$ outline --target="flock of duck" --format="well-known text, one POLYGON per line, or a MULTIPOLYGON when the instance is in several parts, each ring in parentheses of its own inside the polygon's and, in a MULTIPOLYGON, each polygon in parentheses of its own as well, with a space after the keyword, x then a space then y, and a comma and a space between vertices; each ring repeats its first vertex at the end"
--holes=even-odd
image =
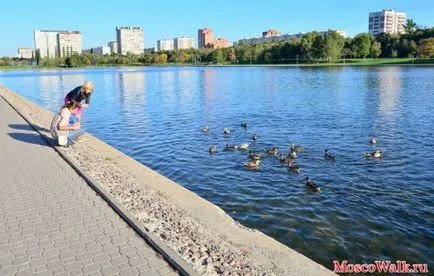
MULTIPOLYGON (((300 174, 301 168, 295 164, 298 154, 305 152, 305 149, 292 143, 289 147, 289 154, 278 154, 279 150, 275 147, 263 150, 265 155, 274 156, 278 156, 278 160, 283 164, 287 165, 288 171, 300 174)), ((248 157, 251 160, 242 164, 247 168, 252 169, 256 169, 260 167, 262 155, 249 149, 250 143, 244 143, 239 145, 232 145, 226 144, 223 150, 230 151, 245 151, 249 150, 248 157)), ((319 192, 320 188, 318 184, 314 183, 309 177, 305 177, 305 187, 315 192, 319 192)), ((382 152, 378 149, 376 149, 372 152, 365 152, 364 155, 367 158, 382 158, 382 152)), ((336 161, 336 157, 327 149, 324 150, 324 159, 330 161, 336 161)), ((209 153, 212 154, 217 152, 217 147, 214 145, 209 148, 209 153)), ((369 142, 371 146, 375 145, 377 142, 375 137, 371 137, 369 142)), ((230 135, 230 128, 224 128, 223 133, 226 136, 230 135)), ((205 126, 201 130, 206 133, 209 131, 209 127, 205 126)), ((258 138, 255 132, 251 138, 255 142, 258 138)), ((247 122, 241 123, 241 127, 247 129, 247 122)))

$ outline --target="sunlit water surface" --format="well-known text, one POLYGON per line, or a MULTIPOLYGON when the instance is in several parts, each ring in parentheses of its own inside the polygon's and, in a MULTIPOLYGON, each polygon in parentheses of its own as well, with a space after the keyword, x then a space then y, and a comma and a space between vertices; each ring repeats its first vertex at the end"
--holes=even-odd
POLYGON ((89 132, 146 165, 221 207, 234 218, 246 226, 258 229, 331 269, 333 260, 347 260, 354 263, 372 262, 376 260, 406 260, 411 263, 428 263, 434 259, 434 211, 433 207, 434 177, 434 67, 388 67, 282 68, 277 67, 175 68, 157 68, 11 71, 0 71, 0 84, 8 87, 46 108, 56 112, 62 103, 65 93, 86 80, 92 80, 96 87, 89 109, 83 114, 83 126, 89 132), (246 170, 242 163, 248 160, 245 152, 233 152, 221 151, 226 143, 237 144, 250 141, 252 149, 259 151, 275 145, 283 152, 288 152, 288 143, 293 142, 306 148, 306 153, 300 155, 297 164, 303 168, 299 176, 290 172, 273 157, 263 158, 260 170, 246 170), (361 153, 374 149, 368 143, 371 134, 377 137, 379 148, 385 153, 382 160, 366 160, 361 153), (321 193, 313 193, 306 190, 302 180, 308 175, 321 186, 321 193), (322 158, 325 147, 329 149, 337 156, 337 162, 328 162, 322 158), (216 144, 219 152, 210 156, 208 147, 216 144), (231 128, 231 135, 225 138, 222 133, 225 127, 231 128), (201 128, 207 124, 211 130, 206 134, 202 133, 201 128), (259 138, 255 144, 250 137, 255 132, 259 138), (247 131, 239 126, 244 121, 248 122, 247 131))

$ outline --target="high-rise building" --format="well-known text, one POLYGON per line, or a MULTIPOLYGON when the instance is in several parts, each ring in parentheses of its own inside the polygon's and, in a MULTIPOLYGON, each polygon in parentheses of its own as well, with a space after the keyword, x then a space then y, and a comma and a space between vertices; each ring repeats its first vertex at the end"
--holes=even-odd
POLYGON ((203 29, 199 29, 198 32, 198 48, 211 48, 214 46, 212 46, 214 42, 213 34, 213 30, 209 28, 205 28, 203 29))
POLYGON ((281 34, 278 30, 270 29, 271 30, 264 31, 262 34, 263 37, 269 37, 280 36, 281 34))
POLYGON ((35 48, 35 50, 40 52, 39 53, 41 58, 53 58, 57 56, 58 54, 58 33, 64 31, 50 30, 34 30, 35 48))
POLYGON ((375 36, 383 33, 396 34, 401 34, 405 32, 404 26, 406 17, 406 13, 394 11, 395 10, 385 10, 378 12, 373 12, 369 13, 369 24, 368 26, 370 34, 375 36))
POLYGON ((116 29, 118 45, 118 53, 121 55, 125 55, 128 53, 136 54, 138 55, 144 53, 144 32, 142 28, 138 27, 117 27, 116 29))
POLYGON ((109 46, 99 46, 101 47, 96 47, 92 48, 92 53, 95 55, 101 56, 105 55, 109 55, 111 54, 111 50, 109 46))
POLYGON ((35 57, 34 54, 34 52, 32 48, 18 48, 17 57, 23 59, 31 59, 35 57))
POLYGON ((117 41, 110 41, 112 42, 108 42, 108 46, 110 47, 110 51, 111 53, 109 54, 118 54, 118 45, 117 41))
POLYGON ((61 57, 66 57, 70 56, 75 53, 82 53, 82 34, 78 31, 65 31, 63 32, 59 32, 58 35, 58 56, 61 57))
POLYGON ((227 40, 223 38, 219 38, 214 40, 213 47, 211 48, 215 49, 224 48, 230 47, 230 42, 227 40))
POLYGON ((173 39, 174 43, 174 49, 178 50, 181 49, 185 49, 194 48, 194 39, 190 37, 177 37, 173 39))
POLYGON ((62 56, 69 56, 73 53, 82 53, 82 37, 80 32, 76 31, 54 30, 34 30, 35 46, 35 50, 39 51, 40 57, 45 58, 52 58, 62 56))
POLYGON ((162 39, 157 41, 157 51, 170 51, 174 49, 174 40, 170 39, 162 39))

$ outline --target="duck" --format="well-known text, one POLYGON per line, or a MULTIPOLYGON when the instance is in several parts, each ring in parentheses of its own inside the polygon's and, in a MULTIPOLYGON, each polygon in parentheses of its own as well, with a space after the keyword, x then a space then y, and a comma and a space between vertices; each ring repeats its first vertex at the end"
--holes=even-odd
POLYGON ((268 149, 264 150, 266 154, 275 155, 278 153, 278 148, 276 147, 271 148, 273 149, 268 149))
POLYGON ((214 145, 210 147, 209 150, 210 153, 215 153, 217 150, 216 146, 214 145))
POLYGON ((377 149, 376 151, 375 149, 375 151, 371 153, 373 157, 377 158, 381 158, 382 156, 382 152, 381 151, 377 149))
POLYGON ((238 146, 236 145, 232 145, 226 144, 225 148, 226 150, 230 150, 233 151, 238 150, 238 146))
POLYGON ((283 156, 285 155, 281 154, 279 156, 279 161, 282 163, 288 164, 292 161, 291 160, 283 156))
POLYGON ((292 152, 288 153, 287 158, 290 159, 296 159, 297 157, 297 152, 295 151, 290 151, 292 152))
POLYGON ((204 126, 202 129, 203 132, 208 132, 209 131, 209 127, 208 126, 204 126))
POLYGON ((306 183, 305 181, 306 188, 307 188, 315 192, 319 192, 320 190, 320 186, 315 183, 311 181, 309 177, 306 177, 306 183))
POLYGON ((382 158, 382 154, 383 154, 380 150, 376 149, 376 150, 370 153, 368 152, 367 152, 363 155, 367 158, 373 158, 371 157, 378 158, 382 158))
POLYGON ((247 128, 247 122, 243 122, 242 124, 241 122, 241 127, 246 128, 247 128))
POLYGON ((244 163, 244 166, 250 168, 259 168, 260 164, 260 160, 254 160, 256 161, 248 162, 244 163))
POLYGON ((291 152, 303 152, 306 150, 302 147, 298 147, 294 144, 292 143, 291 142, 290 147, 291 152))
POLYGON ((255 132, 252 137, 252 140, 256 141, 258 138, 255 132))
POLYGON ((238 147, 239 150, 247 150, 249 148, 249 144, 248 143, 244 143, 239 146, 238 147))
POLYGON ((370 141, 369 141, 371 145, 373 145, 377 143, 377 142, 375 137, 371 137, 370 141))
POLYGON ((260 155, 256 153, 252 150, 250 150, 249 153, 248 157, 254 160, 258 160, 262 157, 260 155))
POLYGON ((230 133, 230 129, 228 128, 224 128, 224 132, 223 130, 224 134, 225 135, 229 135, 230 133))
POLYGON ((324 157, 326 160, 330 160, 334 161, 336 160, 335 156, 332 155, 328 149, 325 149, 324 157))
POLYGON ((292 163, 294 162, 291 160, 288 165, 288 171, 292 171, 298 174, 300 173, 301 169, 300 167, 292 163))

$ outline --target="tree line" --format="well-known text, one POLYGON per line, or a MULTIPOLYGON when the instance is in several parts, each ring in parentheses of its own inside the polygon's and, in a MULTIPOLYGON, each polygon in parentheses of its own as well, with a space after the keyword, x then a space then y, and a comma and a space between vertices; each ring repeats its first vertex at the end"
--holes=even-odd
MULTIPOLYGON (((49 59, 43 58, 37 53, 35 59, 39 66, 57 66, 74 67, 92 65, 144 65, 174 63, 181 64, 189 63, 198 64, 264 64, 332 62, 344 59, 367 58, 434 58, 434 28, 415 29, 412 25, 407 24, 407 32, 401 35, 381 34, 375 38, 367 33, 361 33, 352 38, 346 38, 331 30, 324 34, 315 31, 304 34, 301 38, 295 38, 284 41, 279 41, 250 44, 243 42, 229 48, 217 49, 187 49, 152 53, 146 52, 140 55, 129 54, 125 56, 111 55, 98 56, 93 54, 75 54, 67 58, 61 57, 49 59)), ((7 58, 1 58, 0 65, 9 65, 7 58)))

